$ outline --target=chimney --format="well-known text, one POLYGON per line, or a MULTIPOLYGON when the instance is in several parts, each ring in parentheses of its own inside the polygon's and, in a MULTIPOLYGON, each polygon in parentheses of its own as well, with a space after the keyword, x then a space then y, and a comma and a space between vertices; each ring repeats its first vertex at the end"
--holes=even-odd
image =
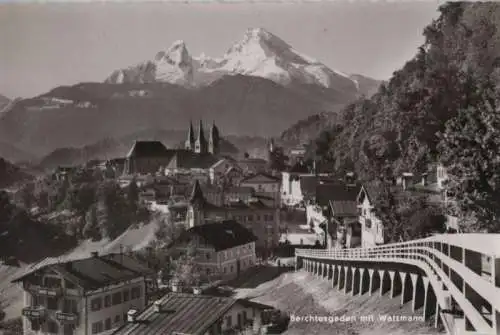
POLYGON ((132 323, 136 322, 138 311, 134 309, 130 309, 127 313, 127 322, 132 323))
POLYGON ((99 255, 97 251, 93 251, 92 253, 91 251, 91 255, 93 258, 97 258, 99 255))
POLYGON ((156 313, 158 313, 162 312, 162 307, 161 300, 156 300, 153 305, 154 309, 155 314, 156 313))

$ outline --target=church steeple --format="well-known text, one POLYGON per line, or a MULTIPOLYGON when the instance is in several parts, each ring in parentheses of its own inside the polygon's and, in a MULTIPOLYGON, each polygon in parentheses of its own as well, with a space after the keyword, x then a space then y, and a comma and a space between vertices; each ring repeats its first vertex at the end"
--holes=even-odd
POLYGON ((216 125, 214 120, 211 128, 209 136, 209 146, 208 150, 210 153, 215 155, 219 153, 220 136, 219 131, 216 125))
POLYGON ((186 216, 187 222, 187 226, 192 227, 200 225, 204 223, 204 205, 206 201, 203 194, 201 187, 198 180, 196 180, 192 191, 189 203, 187 217, 186 216))
POLYGON ((195 143, 194 130, 193 125, 191 120, 190 123, 190 127, 189 127, 187 139, 185 143, 185 149, 190 150, 194 150, 195 148, 195 143))
POLYGON ((198 136, 195 143, 195 152, 198 153, 207 153, 207 141, 204 135, 203 125, 201 119, 199 123, 198 136))

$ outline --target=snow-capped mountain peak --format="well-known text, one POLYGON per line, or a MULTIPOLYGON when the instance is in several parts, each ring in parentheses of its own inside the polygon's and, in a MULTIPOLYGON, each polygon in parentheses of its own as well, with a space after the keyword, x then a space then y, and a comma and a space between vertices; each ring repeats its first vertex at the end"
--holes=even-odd
MULTIPOLYGON (((149 69, 154 68, 154 74, 152 74, 156 81, 173 83, 185 86, 198 86, 207 84, 225 75, 243 75, 261 77, 272 80, 279 84, 288 85, 293 83, 318 85, 328 88, 334 88, 341 90, 356 91, 357 87, 355 81, 340 72, 330 69, 320 62, 295 50, 286 42, 263 28, 251 28, 245 32, 242 39, 231 46, 221 58, 212 58, 203 54, 198 57, 191 57, 184 41, 180 40, 173 43, 170 48, 157 54, 149 69)), ((106 81, 110 82, 119 83, 145 77, 140 71, 145 67, 141 65, 124 70, 115 71, 106 81)), ((151 77, 151 72, 147 77, 151 77)))

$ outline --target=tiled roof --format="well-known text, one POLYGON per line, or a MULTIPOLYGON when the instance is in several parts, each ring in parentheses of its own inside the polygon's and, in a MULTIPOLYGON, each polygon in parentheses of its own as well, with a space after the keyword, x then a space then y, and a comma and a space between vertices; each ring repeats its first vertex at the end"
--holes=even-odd
POLYGON ((330 207, 332 208, 333 214, 333 215, 337 217, 342 216, 358 216, 358 212, 357 203, 356 201, 348 200, 330 200, 330 207))
POLYGON ((293 173, 309 173, 309 169, 306 164, 301 162, 298 162, 292 166, 288 169, 288 172, 293 173))
POLYGON ((334 183, 318 184, 316 187, 316 203, 321 206, 327 206, 330 201, 356 201, 356 200, 361 188, 360 184, 353 185, 349 185, 343 182, 332 182, 334 183))
POLYGON ((162 142, 158 141, 136 141, 131 149, 127 155, 127 157, 161 157, 168 156, 168 149, 164 146, 162 142))
POLYGON ((40 265, 19 277, 14 280, 14 282, 19 281, 32 274, 40 270, 47 268, 53 268, 60 272, 71 280, 85 289, 92 290, 115 283, 140 277, 153 273, 153 271, 135 259, 127 255, 121 254, 109 254, 100 256, 57 263, 49 262, 40 265))
POLYGON ((216 251, 226 250, 235 247, 257 241, 257 237, 249 230, 240 224, 233 220, 219 221, 221 222, 208 223, 190 228, 181 235, 178 242, 189 240, 193 235, 197 235, 203 238, 206 243, 214 247, 216 251))
POLYGON ((218 158, 211 154, 201 154, 193 152, 188 150, 170 150, 172 157, 166 168, 175 169, 190 169, 192 168, 207 169, 217 162, 218 158))
POLYGON ((190 294, 182 293, 169 293, 160 299, 161 312, 155 312, 154 307, 150 306, 140 314, 138 316, 135 323, 128 323, 116 330, 113 334, 120 335, 150 335, 163 334, 167 335, 176 334, 186 334, 201 335, 205 334, 210 327, 230 310, 236 303, 246 307, 251 307, 263 309, 270 309, 273 307, 242 299, 232 299, 232 298, 190 294))
POLYGON ((241 180, 241 183, 275 183, 280 181, 280 178, 264 173, 259 173, 252 175, 248 176, 241 180))
POLYGON ((312 175, 309 175, 305 176, 301 176, 300 179, 300 183, 301 191, 304 196, 314 196, 316 192, 316 188, 318 180, 317 176, 312 175))

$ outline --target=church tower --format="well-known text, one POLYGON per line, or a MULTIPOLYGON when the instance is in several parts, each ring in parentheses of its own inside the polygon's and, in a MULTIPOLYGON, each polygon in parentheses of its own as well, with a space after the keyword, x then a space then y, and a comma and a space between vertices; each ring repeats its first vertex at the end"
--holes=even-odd
POLYGON ((192 121, 190 121, 190 126, 188 132, 187 139, 185 143, 185 149, 188 150, 193 151, 195 148, 195 142, 194 131, 192 121))
POLYGON ((195 152, 198 153, 207 153, 208 149, 207 147, 208 145, 205 137, 203 127, 201 119, 199 123, 198 136, 195 142, 195 152))
POLYGON ((209 136, 209 142, 208 147, 209 145, 208 151, 212 154, 217 155, 219 152, 220 138, 220 134, 218 129, 215 124, 215 121, 214 121, 211 128, 209 136))
POLYGON ((198 180, 196 180, 192 191, 189 203, 187 215, 187 225, 188 229, 197 226, 204 224, 204 206, 206 202, 200 185, 198 180))

